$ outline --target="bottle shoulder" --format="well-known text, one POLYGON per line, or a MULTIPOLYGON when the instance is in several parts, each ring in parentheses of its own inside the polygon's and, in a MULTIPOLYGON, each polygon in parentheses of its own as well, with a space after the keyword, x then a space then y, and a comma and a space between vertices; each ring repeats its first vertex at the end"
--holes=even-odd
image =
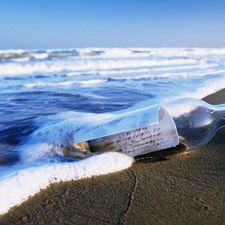
MULTIPOLYGON (((181 138, 183 143, 190 149, 195 148, 201 146, 205 144, 209 141, 216 131, 222 125, 221 120, 221 112, 223 115, 223 112, 215 106, 209 104, 201 100, 197 99, 189 98, 181 99, 164 105, 168 111, 172 117, 177 127, 178 133, 181 138)), ((224 124, 224 119, 223 122, 224 124)))
POLYGON ((204 101, 199 99, 189 98, 183 98, 172 102, 166 103, 164 106, 170 113, 172 117, 176 118, 185 114, 186 115, 192 113, 208 113, 206 114, 213 112, 213 108, 212 105, 209 104, 204 101))

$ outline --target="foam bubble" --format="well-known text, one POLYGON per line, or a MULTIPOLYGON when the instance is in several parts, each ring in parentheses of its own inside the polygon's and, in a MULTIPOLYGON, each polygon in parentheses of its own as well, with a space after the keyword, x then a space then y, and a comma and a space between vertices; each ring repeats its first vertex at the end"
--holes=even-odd
POLYGON ((131 166, 133 162, 133 158, 130 157, 121 153, 111 152, 107 152, 107 153, 96 155, 81 161, 68 163, 53 163, 40 166, 32 167, 23 169, 13 173, 4 178, 0 180, 0 214, 6 213, 11 207, 18 205, 27 200, 31 196, 38 192, 52 183, 63 181, 80 180, 78 179, 88 178, 101 175, 115 172, 126 169, 131 166))

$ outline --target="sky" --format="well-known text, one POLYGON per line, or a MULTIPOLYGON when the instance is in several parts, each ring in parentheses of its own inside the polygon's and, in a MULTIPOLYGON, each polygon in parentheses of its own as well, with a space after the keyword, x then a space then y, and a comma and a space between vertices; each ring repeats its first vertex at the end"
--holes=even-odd
POLYGON ((60 48, 97 47, 218 47, 216 48, 225 47, 225 0, 0 0, 0 49, 21 49, 60 48))

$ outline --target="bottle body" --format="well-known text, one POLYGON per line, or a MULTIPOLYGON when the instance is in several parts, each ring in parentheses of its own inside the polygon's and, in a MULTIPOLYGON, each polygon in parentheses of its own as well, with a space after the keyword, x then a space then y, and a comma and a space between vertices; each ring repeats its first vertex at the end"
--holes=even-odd
POLYGON ((113 118, 110 120, 101 122, 96 126, 94 126, 92 130, 96 132, 96 138, 90 138, 85 140, 88 144, 91 152, 117 151, 122 152, 131 156, 135 156, 172 147, 174 147, 180 143, 186 146, 187 149, 193 149, 205 145, 213 136, 217 130, 225 125, 225 105, 212 106, 201 100, 189 98, 185 98, 158 106, 158 111, 155 110, 156 107, 147 107, 143 109, 119 115, 119 117, 113 118), (155 123, 155 113, 158 113, 158 123, 155 123), (98 135, 98 129, 100 129, 101 136, 98 135), (107 130, 106 135, 103 132, 107 130), (110 128, 112 131, 110 134, 110 128))

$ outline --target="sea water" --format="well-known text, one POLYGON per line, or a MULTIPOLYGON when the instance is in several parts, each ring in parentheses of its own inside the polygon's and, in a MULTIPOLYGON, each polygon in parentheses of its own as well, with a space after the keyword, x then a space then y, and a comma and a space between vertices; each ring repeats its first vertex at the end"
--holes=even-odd
POLYGON ((73 141, 78 129, 90 129, 95 122, 111 118, 115 115, 148 106, 153 106, 183 97, 191 97, 200 98, 219 90, 225 88, 225 48, 91 48, 76 48, 72 49, 5 50, 0 50, 0 200, 0 215, 6 212, 13 206, 19 204, 42 189, 55 182, 80 179, 122 170, 130 166, 134 160, 130 157, 119 153, 105 153, 82 159, 63 157, 63 146, 73 141))

